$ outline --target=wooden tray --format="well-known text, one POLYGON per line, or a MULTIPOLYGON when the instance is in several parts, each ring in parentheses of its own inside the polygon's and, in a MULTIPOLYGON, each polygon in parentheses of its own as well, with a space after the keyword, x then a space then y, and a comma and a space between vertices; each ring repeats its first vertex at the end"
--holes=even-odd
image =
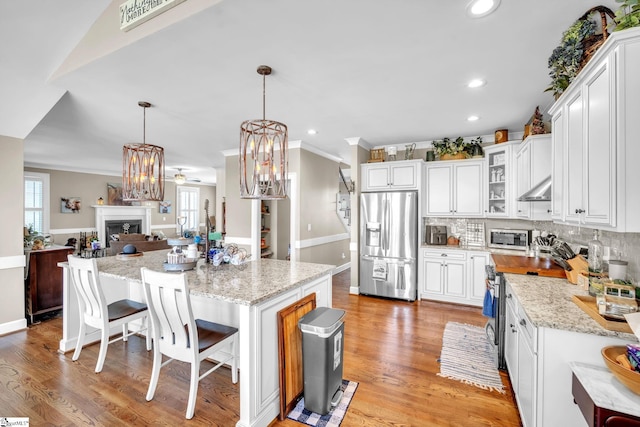
POLYGON ((633 334, 633 332, 626 321, 609 321, 599 314, 596 303, 596 298, 591 296, 572 295, 572 300, 586 313, 599 323, 604 328, 613 331, 633 334))

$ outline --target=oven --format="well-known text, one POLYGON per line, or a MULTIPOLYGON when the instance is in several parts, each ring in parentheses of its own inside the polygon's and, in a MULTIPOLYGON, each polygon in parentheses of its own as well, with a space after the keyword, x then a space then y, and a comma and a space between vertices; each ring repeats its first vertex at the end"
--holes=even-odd
POLYGON ((487 337, 491 345, 494 359, 497 369, 506 370, 505 356, 504 358, 506 311, 506 303, 505 280, 502 273, 496 273, 494 265, 490 264, 486 266, 486 283, 493 300, 493 316, 490 316, 485 326, 487 337))

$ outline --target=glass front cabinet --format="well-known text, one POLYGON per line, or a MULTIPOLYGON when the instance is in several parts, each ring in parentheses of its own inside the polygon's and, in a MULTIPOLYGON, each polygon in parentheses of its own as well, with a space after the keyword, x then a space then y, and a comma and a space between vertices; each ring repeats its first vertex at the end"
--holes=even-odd
POLYGON ((486 166, 485 170, 487 187, 485 192, 486 196, 485 213, 486 217, 509 217, 512 215, 514 194, 513 192, 514 180, 514 171, 512 155, 513 147, 518 145, 522 141, 512 141, 504 143, 496 144, 482 148, 485 150, 486 166))

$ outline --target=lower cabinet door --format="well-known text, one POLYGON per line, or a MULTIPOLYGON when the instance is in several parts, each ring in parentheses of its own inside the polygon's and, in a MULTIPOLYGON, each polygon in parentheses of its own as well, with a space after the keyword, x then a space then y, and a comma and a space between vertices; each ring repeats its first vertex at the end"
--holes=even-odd
POLYGON ((518 352, 517 356, 518 362, 518 379, 517 398, 522 422, 524 427, 534 427, 534 400, 535 396, 536 360, 535 356, 527 340, 519 329, 518 344, 518 352))
POLYGON ((439 260, 433 260, 425 259, 423 263, 424 278, 423 291, 426 293, 437 295, 444 295, 443 278, 443 263, 439 260))
POLYGON ((505 337, 505 359, 513 389, 517 394, 518 386, 518 347, 517 324, 514 311, 511 305, 507 304, 506 314, 505 337))
POLYGON ((453 297, 466 298, 465 266, 465 262, 448 261, 444 264, 445 286, 445 294, 453 297))

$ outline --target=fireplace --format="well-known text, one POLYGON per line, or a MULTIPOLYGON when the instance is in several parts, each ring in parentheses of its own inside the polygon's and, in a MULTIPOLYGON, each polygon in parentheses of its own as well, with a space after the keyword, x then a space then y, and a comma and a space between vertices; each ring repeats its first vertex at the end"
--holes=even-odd
POLYGON ((109 248, 112 235, 123 234, 133 234, 142 233, 142 219, 126 219, 124 220, 105 220, 105 226, 106 246, 109 248))
POLYGON ((110 240, 110 235, 125 233, 124 224, 129 224, 128 233, 134 233, 151 234, 151 207, 145 206, 123 206, 101 205, 93 205, 96 214, 95 227, 98 233, 98 238, 103 247, 107 247, 110 240))

